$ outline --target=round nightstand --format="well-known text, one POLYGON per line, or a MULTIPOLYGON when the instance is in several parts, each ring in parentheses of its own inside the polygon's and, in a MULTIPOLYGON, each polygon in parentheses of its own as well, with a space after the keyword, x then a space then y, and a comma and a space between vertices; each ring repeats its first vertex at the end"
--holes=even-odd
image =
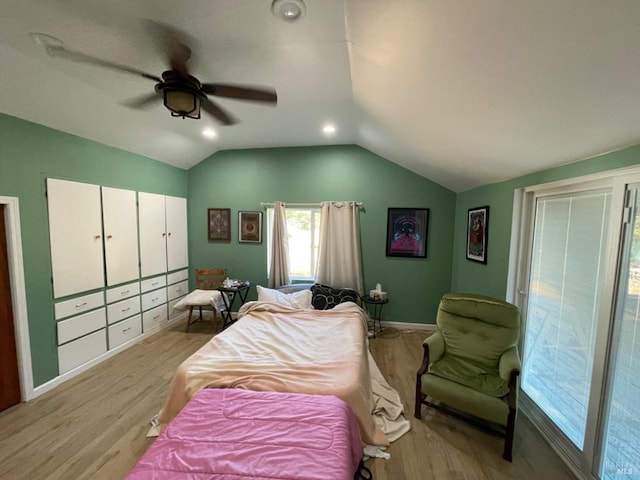
POLYGON ((389 302, 389 298, 381 299, 372 297, 369 295, 363 295, 361 299, 368 314, 373 324, 373 337, 376 338, 376 321, 378 324, 378 331, 382 333, 381 319, 381 315, 382 307, 389 302))

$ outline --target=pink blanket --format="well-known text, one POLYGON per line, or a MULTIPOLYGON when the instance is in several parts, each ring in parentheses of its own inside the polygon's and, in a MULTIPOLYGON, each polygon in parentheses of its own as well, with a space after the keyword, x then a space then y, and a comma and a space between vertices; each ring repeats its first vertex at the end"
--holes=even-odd
POLYGON ((195 394, 204 388, 236 388, 248 390, 299 393, 336 396, 348 403, 356 416, 362 440, 369 445, 388 445, 388 439, 373 417, 374 405, 368 359, 366 317, 362 309, 352 303, 344 303, 329 311, 295 310, 265 302, 248 302, 239 313, 240 319, 230 328, 213 337, 208 343, 181 364, 174 375, 166 402, 159 415, 158 420, 162 429, 175 417, 195 394))
POLYGON ((214 478, 220 480, 258 479, 281 480, 352 480, 363 454, 363 446, 359 436, 357 423, 349 406, 337 397, 268 392, 256 392, 233 389, 204 389, 194 397, 159 438, 152 445, 125 480, 177 480, 214 478))

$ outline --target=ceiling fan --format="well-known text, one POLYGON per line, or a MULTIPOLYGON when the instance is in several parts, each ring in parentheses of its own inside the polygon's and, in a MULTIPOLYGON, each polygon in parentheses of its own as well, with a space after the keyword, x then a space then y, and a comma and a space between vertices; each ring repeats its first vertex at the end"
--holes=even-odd
POLYGON ((148 20, 147 26, 156 44, 160 46, 170 68, 158 76, 140 70, 69 49, 61 41, 43 34, 34 34, 35 41, 43 45, 50 56, 78 62, 91 64, 137 75, 156 82, 155 92, 125 103, 130 108, 144 108, 162 100, 165 106, 175 117, 199 119, 201 109, 214 117, 224 125, 231 125, 238 122, 235 118, 221 107, 209 99, 209 95, 219 97, 265 103, 273 105, 277 104, 277 92, 270 87, 245 86, 232 84, 202 83, 188 72, 187 63, 193 52, 184 39, 185 35, 169 26, 148 20))

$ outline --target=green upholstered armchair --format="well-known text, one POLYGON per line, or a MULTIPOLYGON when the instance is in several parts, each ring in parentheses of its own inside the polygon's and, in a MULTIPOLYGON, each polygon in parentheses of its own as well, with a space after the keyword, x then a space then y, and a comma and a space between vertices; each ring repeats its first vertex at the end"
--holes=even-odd
POLYGON ((436 320, 437 330, 423 342, 424 354, 422 365, 417 373, 415 417, 420 419, 423 404, 469 420, 485 420, 476 423, 496 428, 505 438, 503 458, 511 462, 514 430, 517 409, 518 379, 521 366, 517 348, 520 331, 520 311, 512 304, 493 298, 474 294, 448 293, 443 296, 439 305, 436 320))

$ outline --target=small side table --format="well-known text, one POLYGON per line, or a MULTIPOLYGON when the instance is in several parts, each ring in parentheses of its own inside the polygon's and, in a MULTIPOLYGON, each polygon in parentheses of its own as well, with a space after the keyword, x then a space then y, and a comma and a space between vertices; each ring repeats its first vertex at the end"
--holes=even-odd
POLYGON ((369 295, 365 295, 360 298, 364 304, 369 316, 373 323, 373 337, 376 338, 376 321, 378 324, 379 332, 382 332, 381 319, 381 315, 382 307, 389 302, 388 298, 384 299, 380 299, 372 297, 369 295))
POLYGON ((218 287, 217 290, 224 294, 222 296, 225 307, 225 311, 221 312, 223 319, 223 330, 235 322, 232 316, 232 308, 236 299, 239 298, 240 306, 244 305, 249 290, 254 284, 250 282, 245 283, 234 287, 218 287), (228 299, 227 293, 230 297, 228 299))

